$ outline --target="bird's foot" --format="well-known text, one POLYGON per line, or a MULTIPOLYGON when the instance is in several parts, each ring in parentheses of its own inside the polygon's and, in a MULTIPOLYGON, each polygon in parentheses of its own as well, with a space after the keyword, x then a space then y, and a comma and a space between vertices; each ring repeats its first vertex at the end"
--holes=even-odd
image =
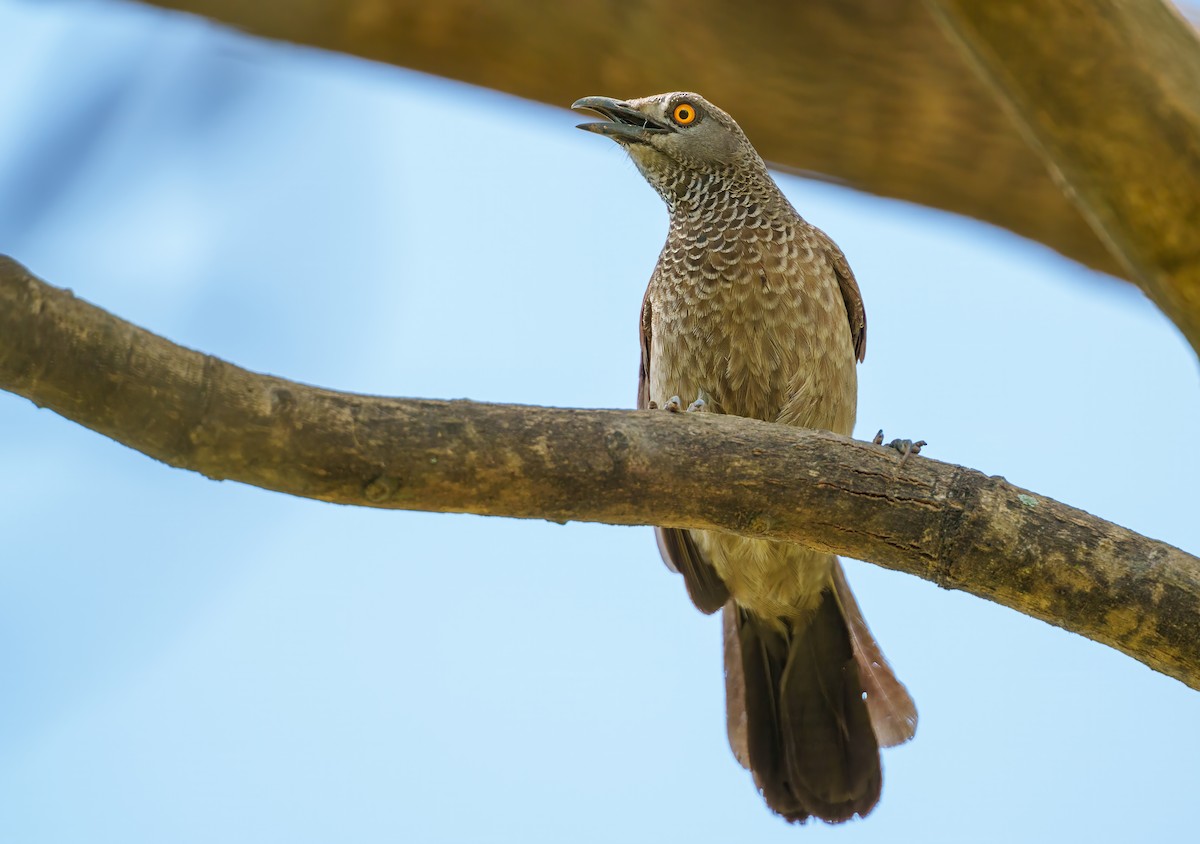
POLYGON ((687 412, 705 412, 709 410, 709 405, 711 401, 711 396, 705 390, 700 389, 695 400, 687 407, 687 412))
MULTIPOLYGON (((662 407, 661 409, 674 413, 683 412, 703 412, 709 409, 708 405, 711 401, 711 396, 705 391, 702 388, 693 402, 685 408, 680 397, 676 395, 671 396, 662 407)), ((658 409, 657 403, 650 401, 650 409, 658 409)))
POLYGON ((874 444, 883 446, 897 451, 901 456, 900 466, 904 463, 910 455, 920 454, 921 449, 928 443, 923 440, 914 441, 910 439, 894 439, 885 445, 883 442, 884 433, 881 428, 872 440, 874 444))

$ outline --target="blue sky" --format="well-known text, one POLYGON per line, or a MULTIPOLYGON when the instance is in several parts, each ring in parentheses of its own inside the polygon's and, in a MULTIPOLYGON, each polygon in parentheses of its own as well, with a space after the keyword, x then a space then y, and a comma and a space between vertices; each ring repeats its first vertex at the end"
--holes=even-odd
MULTIPOLYGON (((17 842, 304 841, 770 841, 812 836, 867 841, 1036 841, 1186 838, 1200 772, 1200 695, 1115 652, 987 602, 865 564, 847 563, 866 616, 922 712, 916 740, 886 754, 883 801, 867 821, 795 830, 770 815, 725 745, 719 623, 699 615, 659 560, 650 530, 351 509, 304 501, 170 469, 11 395, 0 392, 0 840, 17 842)), ((574 114, 406 71, 249 39, 132 4, 0 1, 0 247, 44 278, 152 331, 258 371, 355 392, 590 407, 633 406, 639 300, 666 230, 663 206, 616 146, 574 129, 574 114)), ((1033 244, 982 224, 813 182, 780 179, 793 204, 844 247, 862 286, 871 325, 856 434, 924 437, 930 457, 975 467, 1193 551, 1200 548, 1196 503, 1200 393, 1195 356, 1168 322, 1133 289, 1098 277, 1033 244)), ((578 91, 634 97, 651 91, 578 91)))

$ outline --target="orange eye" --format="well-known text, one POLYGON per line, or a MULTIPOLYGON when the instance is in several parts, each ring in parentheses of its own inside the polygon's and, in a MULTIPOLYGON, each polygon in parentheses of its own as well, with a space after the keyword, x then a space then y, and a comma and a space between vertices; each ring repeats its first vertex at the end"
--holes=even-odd
POLYGON ((675 106, 672 113, 673 120, 680 126, 686 126, 691 124, 696 120, 697 114, 695 107, 688 103, 684 102, 675 106))

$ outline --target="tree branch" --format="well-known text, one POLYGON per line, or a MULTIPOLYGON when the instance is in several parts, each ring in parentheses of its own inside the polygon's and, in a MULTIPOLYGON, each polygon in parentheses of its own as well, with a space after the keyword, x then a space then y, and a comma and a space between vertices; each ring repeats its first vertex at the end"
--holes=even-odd
POLYGON ((0 386, 172 466, 304 497, 351 505, 530 518, 719 529, 749 536, 789 540, 856 557, 987 598, 1117 649, 1200 690, 1200 560, 1177 549, 976 471, 915 456, 902 463, 894 451, 836 435, 721 415, 549 408, 362 396, 325 390, 247 371, 211 356, 185 349, 40 281, 18 264, 0 255, 0 386))
POLYGON ((1012 0, 1002 3, 980 3, 973 0, 926 0, 948 33, 1069 190, 1068 195, 1142 289, 1177 326, 1200 354, 1200 45, 1195 31, 1175 9, 1157 0, 1012 0))
POLYGON ((142 0, 152 5, 197 14, 260 36, 322 48, 448 77, 562 107, 588 93, 632 97, 672 89, 695 90, 731 111, 767 160, 781 167, 822 175, 865 191, 953 211, 1001 226, 1102 271, 1119 275, 1125 272, 1062 193, 1042 162, 918 0, 815 0, 732 4, 725 0, 640 0, 621 4, 602 0, 496 2, 488 0, 260 0, 142 0))

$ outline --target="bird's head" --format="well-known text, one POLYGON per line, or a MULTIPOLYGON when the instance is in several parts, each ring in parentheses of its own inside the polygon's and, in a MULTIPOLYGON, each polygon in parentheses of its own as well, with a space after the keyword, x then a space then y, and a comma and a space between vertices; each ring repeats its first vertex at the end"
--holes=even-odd
POLYGON ((718 173, 765 174, 765 166, 739 126, 728 114, 694 92, 674 92, 625 101, 599 96, 585 97, 572 104, 572 108, 594 111, 607 121, 580 124, 578 128, 609 137, 625 148, 643 175, 670 204, 684 195, 702 175, 718 173))

